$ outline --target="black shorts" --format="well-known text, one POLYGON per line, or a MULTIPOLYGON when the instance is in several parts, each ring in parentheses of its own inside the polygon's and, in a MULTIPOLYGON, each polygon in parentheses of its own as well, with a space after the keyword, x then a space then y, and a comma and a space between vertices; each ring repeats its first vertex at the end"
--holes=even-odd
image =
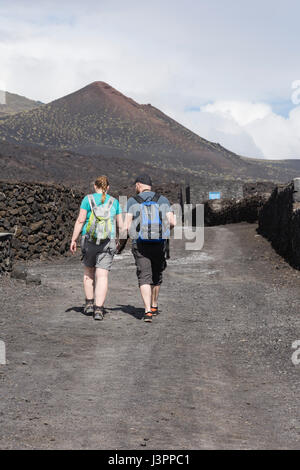
POLYGON ((159 243, 143 242, 137 242, 132 244, 132 252, 134 256, 137 269, 136 272, 137 272, 138 282, 139 286, 146 284, 149 284, 154 286, 162 284, 162 274, 165 269, 167 264, 165 254, 165 242, 159 243))

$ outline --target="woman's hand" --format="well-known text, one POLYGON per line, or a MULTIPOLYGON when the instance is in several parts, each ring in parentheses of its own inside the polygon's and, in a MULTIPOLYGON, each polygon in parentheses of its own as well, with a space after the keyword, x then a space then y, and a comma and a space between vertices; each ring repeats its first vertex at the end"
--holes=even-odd
POLYGON ((70 246, 70 250, 73 255, 76 251, 77 249, 77 242, 73 240, 72 239, 70 246))
POLYGON ((84 209, 80 209, 79 215, 75 223, 73 232, 72 239, 70 246, 70 250, 73 254, 76 252, 77 248, 77 243, 76 243, 86 219, 87 211, 84 209))

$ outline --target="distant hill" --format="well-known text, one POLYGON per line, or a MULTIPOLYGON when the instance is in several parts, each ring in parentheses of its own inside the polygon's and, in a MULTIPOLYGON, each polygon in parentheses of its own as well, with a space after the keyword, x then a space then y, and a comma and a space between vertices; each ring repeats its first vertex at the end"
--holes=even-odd
POLYGON ((31 110, 43 104, 42 102, 32 100, 14 93, 6 92, 0 90, 1 101, 0 102, 0 118, 6 116, 24 111, 31 110), (5 104, 2 103, 4 97, 5 104))
POLYGON ((115 196, 122 195, 128 196, 134 194, 134 182, 137 175, 145 172, 150 174, 153 179, 155 190, 164 194, 173 202, 177 202, 179 193, 180 184, 184 182, 180 174, 171 171, 163 170, 125 158, 82 155, 67 151, 54 150, 38 147, 28 147, 24 145, 20 146, 13 144, 1 143, 0 148, 0 180, 42 182, 62 184, 70 188, 75 188, 89 193, 92 188, 91 182, 98 176, 105 174, 109 177, 111 188, 110 192, 115 196))
POLYGON ((44 105, 0 119, 0 143, 11 143, 20 146, 27 145, 63 151, 69 151, 88 156, 136 160, 140 164, 147 164, 158 168, 175 170, 179 174, 205 178, 239 178, 243 180, 260 179, 279 181, 286 181, 292 176, 298 174, 299 161, 291 163, 245 158, 231 152, 220 145, 206 140, 194 133, 149 104, 142 105, 127 97, 104 82, 93 82, 93 83, 71 94, 44 105))
MULTIPOLYGON (((123 195, 128 196, 134 194, 134 182, 137 175, 145 172, 151 175, 154 183, 154 190, 164 194, 173 202, 177 202, 181 186, 190 183, 193 202, 201 202, 207 199, 209 191, 216 190, 220 191, 228 197, 238 197, 242 185, 245 196, 257 191, 261 193, 268 192, 274 183, 266 181, 259 183, 247 182, 247 179, 234 179, 227 176, 223 178, 213 178, 207 175, 199 175, 173 170, 165 170, 158 167, 136 161, 131 159, 99 155, 88 155, 78 154, 70 151, 54 150, 36 146, 17 145, 3 142, 0 146, 0 180, 42 182, 62 184, 70 188, 76 188, 89 193, 92 188, 91 182, 99 175, 104 174, 109 176, 111 187, 110 192, 115 196, 123 195)), ((286 182, 300 174, 296 168, 281 168, 286 182)), ((290 162, 295 166, 295 160, 290 162)))

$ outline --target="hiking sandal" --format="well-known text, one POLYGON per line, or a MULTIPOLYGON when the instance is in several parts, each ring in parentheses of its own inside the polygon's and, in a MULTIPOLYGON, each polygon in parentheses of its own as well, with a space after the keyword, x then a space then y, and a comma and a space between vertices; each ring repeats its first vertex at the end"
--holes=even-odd
POLYGON ((145 313, 143 318, 145 322, 152 322, 152 312, 150 311, 145 313))
POLYGON ((101 321, 103 320, 104 316, 104 309, 103 307, 99 307, 95 306, 94 309, 94 316, 93 314, 94 320, 101 321))
POLYGON ((84 314, 88 316, 93 315, 94 311, 94 299, 90 300, 87 299, 84 308, 84 314))
POLYGON ((158 306, 156 307, 151 306, 151 311, 153 316, 155 316, 159 315, 160 311, 159 313, 158 306))

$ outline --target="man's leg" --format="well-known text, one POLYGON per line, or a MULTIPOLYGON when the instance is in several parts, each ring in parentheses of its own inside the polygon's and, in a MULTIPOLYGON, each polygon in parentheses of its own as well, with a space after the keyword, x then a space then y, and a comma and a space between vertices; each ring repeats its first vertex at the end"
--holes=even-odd
POLYGON ((84 287, 85 295, 87 300, 93 300, 94 298, 94 294, 95 274, 95 268, 88 267, 84 267, 84 287))
POLYGON ((151 296, 152 294, 151 289, 151 285, 149 284, 142 284, 144 285, 140 285, 140 290, 143 301, 144 302, 145 312, 146 313, 151 311, 151 296))
POLYGON ((166 266, 164 245, 158 245, 153 251, 151 262, 152 274, 152 289, 151 306, 151 310, 154 316, 158 315, 158 299, 161 285, 162 281, 162 273, 166 266))
POLYGON ((144 305, 145 310, 145 314, 151 312, 151 304, 152 288, 151 290, 152 276, 151 261, 147 255, 147 248, 143 246, 139 245, 133 245, 132 250, 134 256, 137 269, 137 274, 139 286, 144 305))
POLYGON ((160 285, 156 285, 152 286, 152 295, 151 306, 153 307, 157 307, 158 305, 158 300, 160 288, 160 285))
POLYGON ((152 282, 152 274, 151 261, 148 254, 148 249, 144 246, 137 246, 133 245, 132 251, 134 256, 137 269, 137 274, 139 286, 141 294, 144 304, 145 312, 144 317, 144 321, 148 322, 152 322, 151 302, 152 292, 151 286, 152 282))

